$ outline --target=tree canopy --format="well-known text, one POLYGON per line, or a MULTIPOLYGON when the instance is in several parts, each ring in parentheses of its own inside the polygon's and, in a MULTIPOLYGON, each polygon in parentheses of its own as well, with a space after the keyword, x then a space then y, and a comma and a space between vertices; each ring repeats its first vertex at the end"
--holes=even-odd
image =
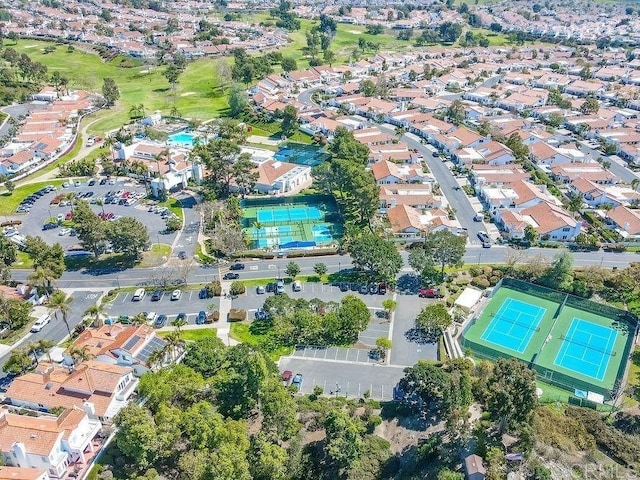
POLYGON ((358 268, 368 270, 371 276, 379 280, 394 282, 396 276, 399 272, 402 266, 402 259, 394 243, 388 241, 373 233, 365 232, 359 236, 349 240, 347 248, 353 260, 353 264, 358 268))

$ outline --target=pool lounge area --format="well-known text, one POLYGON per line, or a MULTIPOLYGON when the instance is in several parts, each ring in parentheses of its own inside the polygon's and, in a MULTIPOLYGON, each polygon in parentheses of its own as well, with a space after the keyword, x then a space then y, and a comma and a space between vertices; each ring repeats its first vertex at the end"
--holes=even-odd
POLYGON ((171 146, 191 148, 198 143, 199 139, 196 135, 192 133, 187 131, 183 131, 170 135, 167 140, 167 144, 171 146))

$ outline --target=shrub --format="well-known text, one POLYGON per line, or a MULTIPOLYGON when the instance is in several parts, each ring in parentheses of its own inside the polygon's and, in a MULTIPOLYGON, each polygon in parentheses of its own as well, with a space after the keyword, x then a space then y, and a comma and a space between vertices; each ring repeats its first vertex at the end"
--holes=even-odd
POLYGON ((368 433, 372 434, 376 427, 382 423, 382 418, 378 415, 374 415, 370 416, 366 423, 366 427, 367 433, 368 433))
POLYGON ((233 295, 239 295, 245 293, 246 290, 244 284, 238 281, 233 281, 230 287, 230 294, 233 295))
POLYGON ((477 276, 472 279, 471 282, 472 285, 482 289, 487 289, 490 285, 490 283, 485 276, 477 276))
POLYGON ((501 279, 497 276, 493 275, 489 278, 489 281, 491 286, 495 286, 500 280, 501 279))
POLYGON ((488 265, 483 267, 483 273, 488 276, 493 272, 493 268, 490 266, 488 265))
POLYGON ((222 290, 222 289, 221 285, 219 281, 215 280, 206 285, 205 289, 206 288, 210 296, 221 296, 222 290))
POLYGON ((479 275, 483 272, 483 269, 480 267, 475 266, 471 266, 469 269, 469 272, 472 277, 475 277, 479 275))
POLYGON ((228 320, 231 321, 243 321, 246 319, 247 315, 246 311, 242 309, 234 309, 232 308, 229 313, 228 316, 228 320))
POLYGON ((470 282, 471 281, 467 278, 460 278, 456 280, 455 284, 460 286, 463 287, 467 286, 470 282))

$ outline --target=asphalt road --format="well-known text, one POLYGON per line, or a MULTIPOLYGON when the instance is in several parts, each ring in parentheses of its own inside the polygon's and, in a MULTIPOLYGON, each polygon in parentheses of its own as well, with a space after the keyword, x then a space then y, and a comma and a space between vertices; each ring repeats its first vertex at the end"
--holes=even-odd
MULTIPOLYGON (((46 102, 35 101, 35 102, 15 104, 10 105, 2 108, 2 111, 12 117, 17 118, 21 116, 26 116, 30 111, 35 110, 42 110, 48 108, 50 104, 46 102)), ((0 137, 7 135, 11 126, 9 122, 6 122, 2 128, 0 128, 0 137)))
MULTIPOLYGON (((154 277, 158 269, 152 268, 136 268, 126 270, 82 271, 66 271, 56 285, 61 288, 112 288, 128 286, 147 285, 154 277)), ((463 260, 466 264, 485 264, 504 263, 506 257, 516 255, 520 264, 533 257, 540 256, 550 261, 563 249, 541 248, 532 248, 525 250, 515 250, 509 247, 496 245, 486 250, 474 244, 468 247, 463 260)), ((640 255, 631 252, 619 253, 598 251, 594 252, 573 252, 574 265, 581 266, 600 265, 607 268, 624 268, 632 262, 640 262, 640 255)), ((240 272, 240 279, 274 278, 282 274, 290 260, 286 258, 265 260, 245 260, 246 269, 240 272)), ((343 255, 322 257, 307 257, 292 259, 301 267, 301 275, 313 275, 313 266, 319 262, 325 263, 330 273, 352 268, 351 257, 343 255)), ((189 283, 205 283, 219 278, 218 267, 193 266, 187 277, 189 283)), ((17 281, 25 281, 32 271, 25 269, 13 269, 12 278, 17 281)), ((408 252, 401 251, 404 262, 403 272, 411 272, 407 262, 408 252)), ((178 278, 179 270, 175 268, 175 278, 178 278)))
MULTIPOLYGON (((68 317, 69 326, 71 330, 82 321, 84 312, 92 305, 94 305, 102 293, 99 291, 86 291, 75 291, 70 294, 73 299, 71 303, 71 311, 68 317)), ((68 330, 60 314, 58 319, 52 316, 52 321, 39 332, 33 333, 27 333, 21 346, 25 346, 32 342, 36 342, 43 339, 50 340, 57 344, 68 336, 68 330)), ((9 354, 0 357, 0 365, 4 365, 9 357, 9 354)), ((6 376, 0 369, 0 378, 6 376)))
POLYGON ((197 207, 196 199, 192 196, 183 192, 177 196, 183 210, 184 222, 184 227, 175 241, 175 247, 171 255, 176 258, 180 252, 184 251, 187 259, 193 258, 196 248, 198 239, 198 235, 200 227, 200 214, 197 207))
MULTIPOLYGON (((456 216, 462 227, 466 228, 468 232, 470 241, 476 239, 478 232, 483 231, 484 227, 482 223, 472 221, 473 217, 477 214, 464 191, 455 189, 459 188, 457 180, 447 166, 440 157, 436 158, 432 156, 432 152, 421 143, 404 134, 401 138, 411 149, 417 149, 424 158, 424 161, 434 176, 450 206, 455 210, 456 216)), ((381 130, 391 134, 395 133, 394 129, 386 126, 380 126, 381 130)))

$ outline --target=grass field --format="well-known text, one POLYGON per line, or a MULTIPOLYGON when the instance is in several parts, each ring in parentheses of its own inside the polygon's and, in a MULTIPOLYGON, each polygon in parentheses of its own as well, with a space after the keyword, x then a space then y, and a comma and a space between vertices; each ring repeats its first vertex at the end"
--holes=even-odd
POLYGON ((150 267, 154 267, 162 265, 168 258, 171 252, 171 246, 166 244, 157 243, 152 245, 150 250, 143 253, 143 258, 137 267, 143 268, 150 267))
POLYGON ((89 128, 89 133, 103 136, 105 132, 117 128, 128 121, 130 106, 143 104, 147 112, 159 110, 168 115, 175 102, 176 109, 186 118, 205 120, 225 113, 228 107, 226 97, 217 97, 212 94, 214 78, 211 73, 216 59, 206 59, 190 62, 178 81, 175 92, 171 91, 169 84, 163 74, 165 67, 155 67, 148 73, 143 65, 124 68, 119 64, 134 65, 138 62, 122 62, 122 57, 117 57, 110 62, 105 62, 96 54, 91 54, 78 50, 68 53, 65 46, 57 46, 53 53, 44 53, 44 47, 54 45, 53 43, 30 40, 19 40, 16 45, 9 45, 20 53, 27 53, 33 61, 41 62, 48 67, 49 72, 58 71, 70 79, 70 88, 83 88, 93 91, 101 91, 103 79, 107 77, 114 78, 121 92, 121 98, 115 107, 98 113, 93 119, 99 119, 89 128))
MULTIPOLYGON (((247 322, 237 322, 231 323, 230 333, 230 337, 240 342, 253 346, 259 346, 261 340, 266 335, 258 330, 256 322, 245 321, 247 322)), ((291 353, 291 348, 283 347, 275 351, 270 353, 271 358, 276 361, 283 355, 287 355, 291 353)))
MULTIPOLYGON (((182 330, 181 335, 182 339, 186 341, 196 341, 208 338, 217 338, 217 329, 208 327, 202 327, 204 328, 196 329, 182 330)), ((162 331, 157 334, 162 337, 166 337, 172 333, 171 331, 162 331)))
POLYGON ((34 183, 27 184, 22 186, 16 187, 13 193, 10 196, 8 193, 0 194, 0 215, 10 215, 14 214, 16 209, 22 200, 33 193, 48 185, 53 185, 58 187, 65 181, 56 179, 54 180, 50 180, 34 183))

